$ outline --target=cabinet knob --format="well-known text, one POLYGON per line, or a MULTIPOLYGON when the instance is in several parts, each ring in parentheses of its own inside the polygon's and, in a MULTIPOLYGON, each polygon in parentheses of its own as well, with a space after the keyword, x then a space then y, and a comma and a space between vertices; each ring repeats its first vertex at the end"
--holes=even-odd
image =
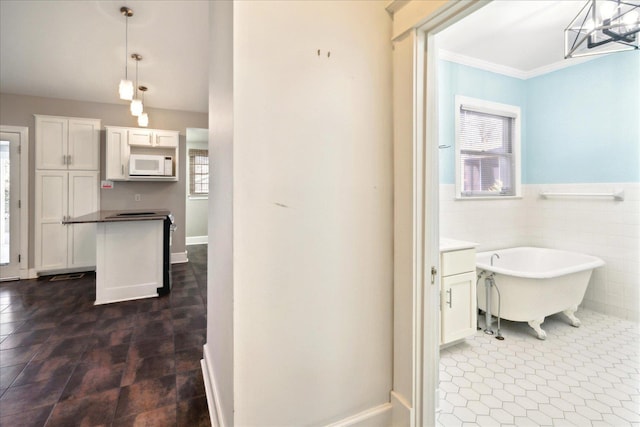
POLYGON ((450 308, 452 308, 452 289, 448 289, 447 292, 449 296, 449 301, 448 299, 447 303, 450 308))

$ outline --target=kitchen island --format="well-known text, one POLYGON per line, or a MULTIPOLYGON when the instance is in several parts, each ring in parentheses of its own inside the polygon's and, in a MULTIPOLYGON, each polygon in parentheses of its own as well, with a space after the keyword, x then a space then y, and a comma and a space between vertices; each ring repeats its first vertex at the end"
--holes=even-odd
POLYGON ((128 210, 124 211, 104 210, 63 221, 64 224, 96 223, 96 305, 158 296, 168 293, 171 287, 170 266, 170 233, 174 218, 168 210, 158 209, 150 210, 128 210))

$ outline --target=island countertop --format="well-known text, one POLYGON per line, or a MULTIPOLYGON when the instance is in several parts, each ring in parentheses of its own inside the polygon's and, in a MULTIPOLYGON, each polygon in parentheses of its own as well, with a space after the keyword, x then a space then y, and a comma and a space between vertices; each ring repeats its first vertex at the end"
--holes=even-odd
POLYGON ((165 209, 134 209, 130 210, 102 210, 88 214, 73 218, 68 218, 62 221, 63 224, 99 223, 106 222, 133 221, 163 220, 172 214, 170 211, 165 209))

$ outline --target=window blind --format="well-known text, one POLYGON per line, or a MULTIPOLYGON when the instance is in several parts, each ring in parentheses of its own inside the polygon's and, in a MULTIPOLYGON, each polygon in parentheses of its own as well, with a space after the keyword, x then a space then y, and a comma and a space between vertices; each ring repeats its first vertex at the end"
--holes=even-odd
POLYGON ((471 110, 461 106, 459 119, 460 127, 460 169, 462 184, 462 196, 491 196, 500 195, 511 196, 515 195, 514 168, 514 159, 513 150, 515 117, 471 110))
POLYGON ((189 191, 190 195, 207 195, 209 191, 209 163, 208 150, 198 149, 189 149, 189 191))

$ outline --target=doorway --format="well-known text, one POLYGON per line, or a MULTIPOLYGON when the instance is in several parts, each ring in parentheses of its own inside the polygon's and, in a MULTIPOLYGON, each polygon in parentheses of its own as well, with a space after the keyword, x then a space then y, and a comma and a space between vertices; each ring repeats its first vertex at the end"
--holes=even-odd
POLYGON ((27 128, 2 126, 0 130, 0 268, 0 281, 16 280, 27 277, 27 244, 28 226, 27 201, 28 175, 27 128))
POLYGON ((206 244, 208 240, 208 202, 209 180, 208 129, 192 128, 186 128, 186 143, 185 168, 187 176, 186 182, 185 227, 186 245, 206 244))

